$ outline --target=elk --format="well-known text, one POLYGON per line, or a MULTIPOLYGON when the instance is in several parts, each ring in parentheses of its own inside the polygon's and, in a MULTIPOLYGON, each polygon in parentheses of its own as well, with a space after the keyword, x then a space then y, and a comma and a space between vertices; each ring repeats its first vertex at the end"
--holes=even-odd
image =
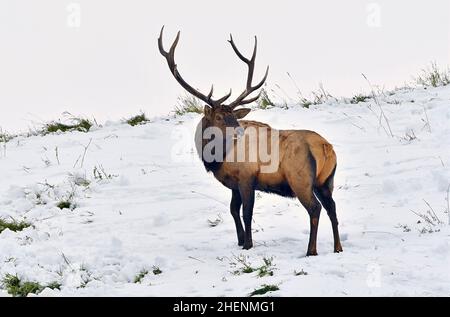
POLYGON ((248 97, 260 89, 267 79, 269 67, 261 81, 255 85, 252 84, 257 50, 257 38, 255 37, 253 53, 250 59, 246 58, 238 49, 231 34, 229 42, 239 59, 247 65, 248 71, 245 90, 232 102, 225 103, 231 96, 232 92, 218 99, 213 99, 213 86, 206 96, 184 80, 178 70, 174 55, 180 36, 179 31, 169 51, 165 51, 162 40, 164 27, 162 27, 158 41, 160 53, 165 57, 171 73, 180 85, 191 94, 206 103, 203 116, 197 128, 196 137, 197 150, 207 171, 213 173, 214 177, 232 192, 230 211, 235 223, 238 241, 238 245, 247 250, 253 248, 252 233, 252 221, 256 190, 276 194, 284 197, 297 198, 308 212, 310 219, 310 235, 306 256, 317 256, 316 242, 320 215, 322 206, 325 208, 331 221, 334 241, 334 252, 338 253, 343 251, 340 241, 336 211, 336 205, 333 199, 333 184, 337 163, 337 159, 333 146, 317 133, 309 130, 275 130, 266 124, 254 121, 241 120, 252 110, 247 108, 236 108, 257 101, 261 92, 253 97, 248 97), (225 159, 226 154, 237 148, 237 142, 245 136, 250 128, 258 129, 263 128, 268 132, 263 136, 259 131, 254 138, 245 144, 245 151, 249 151, 251 143, 258 142, 260 138, 268 138, 276 133, 278 137, 278 153, 279 160, 275 170, 267 173, 262 171, 263 164, 260 159, 239 161, 225 159), (230 127, 234 132, 232 141, 228 143, 226 138, 221 140, 226 147, 221 159, 207 160, 204 152, 208 140, 202 136, 208 128, 215 128, 226 133, 230 127), (242 206, 244 226, 242 225, 240 212, 242 206))

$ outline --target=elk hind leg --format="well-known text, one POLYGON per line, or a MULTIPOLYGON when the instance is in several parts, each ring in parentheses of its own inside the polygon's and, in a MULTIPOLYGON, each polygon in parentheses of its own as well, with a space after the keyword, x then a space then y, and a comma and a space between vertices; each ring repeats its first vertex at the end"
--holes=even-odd
POLYGON ((332 224, 333 235, 334 241, 334 252, 338 253, 343 251, 340 240, 339 232, 338 227, 338 221, 336 211, 336 205, 334 200, 332 196, 333 191, 333 187, 334 171, 332 174, 323 185, 314 188, 314 192, 327 212, 329 217, 332 224))
POLYGON ((289 184, 301 203, 308 212, 310 219, 310 234, 307 252, 307 256, 317 256, 317 237, 319 221, 321 209, 321 205, 315 196, 313 190, 313 171, 311 171, 311 175, 296 175, 293 177, 288 178, 289 184))

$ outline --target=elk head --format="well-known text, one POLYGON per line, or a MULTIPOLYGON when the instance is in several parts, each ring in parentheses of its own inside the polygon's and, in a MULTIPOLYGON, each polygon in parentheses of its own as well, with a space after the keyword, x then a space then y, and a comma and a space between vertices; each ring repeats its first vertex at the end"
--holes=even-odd
POLYGON ((240 126, 238 120, 244 118, 251 110, 247 108, 234 109, 239 106, 246 105, 258 100, 260 94, 254 97, 246 99, 250 95, 262 87, 268 76, 269 67, 267 67, 266 72, 262 80, 253 87, 252 84, 257 48, 257 40, 256 36, 252 57, 249 59, 243 56, 237 48, 231 35, 229 42, 237 55, 248 67, 248 72, 245 90, 231 103, 225 104, 232 94, 231 89, 228 94, 218 99, 212 99, 214 88, 212 85, 210 92, 206 95, 194 88, 185 81, 180 74, 177 68, 174 57, 176 47, 180 37, 180 31, 168 52, 164 50, 162 41, 164 25, 161 30, 158 42, 160 52, 166 59, 171 72, 180 85, 186 89, 191 94, 206 103, 204 109, 203 128, 212 127, 219 128, 225 136, 226 128, 234 128, 238 136, 243 135, 244 131, 240 126))

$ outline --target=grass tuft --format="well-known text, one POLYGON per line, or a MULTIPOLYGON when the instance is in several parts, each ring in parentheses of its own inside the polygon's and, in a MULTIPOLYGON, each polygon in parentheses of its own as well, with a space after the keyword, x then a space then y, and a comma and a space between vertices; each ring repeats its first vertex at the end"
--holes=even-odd
POLYGON ((263 295, 269 292, 279 291, 279 287, 275 285, 269 285, 265 284, 260 287, 261 288, 256 289, 249 295, 250 297, 258 295, 263 295))
POLYGON ((147 271, 149 270, 142 270, 135 276, 134 281, 134 283, 141 283, 142 281, 149 272, 147 271))
POLYGON ((45 287, 36 282, 22 282, 17 275, 6 274, 2 281, 2 286, 6 289, 8 293, 14 297, 26 297, 29 293, 37 294, 41 292, 45 287))
POLYGON ((311 99, 305 98, 302 94, 301 96, 300 90, 298 93, 300 97, 298 104, 303 107, 309 109, 311 105, 317 105, 322 104, 326 102, 331 99, 337 100, 324 88, 323 84, 319 84, 319 88, 315 91, 311 92, 313 98, 311 99))
POLYGON ((110 180, 114 178, 114 177, 118 177, 118 175, 112 175, 114 174, 107 173, 102 165, 97 165, 99 166, 94 166, 93 173, 94 179, 98 181, 110 180))
POLYGON ((350 101, 351 104, 357 104, 361 102, 365 102, 373 97, 369 96, 363 95, 362 94, 358 94, 354 96, 353 96, 351 100, 350 101))
POLYGON ((258 108, 264 110, 275 106, 275 105, 270 98, 266 90, 263 88, 261 91, 260 96, 257 102, 258 108))
POLYGON ((432 62, 430 66, 422 70, 421 74, 415 78, 415 82, 419 85, 426 87, 434 87, 445 86, 450 84, 450 68, 442 70, 439 68, 436 62, 432 62))
POLYGON ((246 266, 242 268, 242 273, 249 274, 255 272, 256 269, 255 269, 250 266, 246 266))
POLYGON ((146 116, 144 112, 141 112, 141 113, 130 118, 126 120, 126 123, 132 126, 141 125, 148 123, 150 121, 146 116))
POLYGON ((8 229, 15 232, 21 231, 31 226, 32 225, 28 223, 23 221, 19 222, 15 220, 14 220, 11 222, 9 222, 5 220, 0 218, 0 233, 7 229, 8 229))
POLYGON ((297 276, 304 276, 308 275, 308 272, 307 272, 302 269, 299 271, 294 271, 294 275, 297 276))
POLYGON ((273 263, 273 258, 268 258, 264 257, 263 260, 264 264, 257 269, 258 273, 258 277, 271 276, 273 276, 274 272, 273 271, 274 264, 273 263))
POLYGON ((57 282, 53 282, 49 284, 45 287, 52 289, 53 290, 57 289, 60 290, 62 285, 61 283, 57 282))
POLYGON ((152 274, 153 273, 155 275, 157 275, 162 274, 162 270, 158 267, 157 266, 153 266, 152 274))
POLYGON ((70 131, 88 132, 94 124, 93 122, 87 119, 83 118, 79 118, 72 116, 69 119, 72 124, 67 124, 57 121, 53 121, 44 125, 42 132, 44 134, 54 133, 59 132, 72 132, 70 131))
POLYGON ((6 143, 13 139, 15 136, 3 131, 0 127, 0 143, 6 143))
POLYGON ((309 109, 310 107, 310 106, 315 104, 314 102, 306 98, 302 97, 299 102, 299 106, 300 105, 304 108, 309 109))
POLYGON ((17 275, 6 274, 1 283, 3 288, 11 295, 14 297, 25 297, 31 294, 38 294, 46 288, 55 289, 60 289, 62 285, 57 282, 53 282, 45 286, 42 285, 36 282, 25 281, 25 282, 20 279, 17 275))
POLYGON ((73 203, 69 200, 63 200, 57 203, 57 207, 62 210, 65 209, 73 209, 74 207, 73 203))
POLYGON ((195 113, 202 114, 203 112, 203 108, 204 108, 202 103, 199 99, 194 96, 187 94, 184 95, 179 97, 178 100, 178 104, 175 108, 174 111, 176 115, 181 116, 188 113, 195 113))
MULTIPOLYGON (((134 283, 141 283, 144 278, 149 274, 149 271, 147 269, 143 269, 135 276, 134 281, 134 283)), ((153 266, 152 271, 153 274, 156 275, 162 274, 163 272, 159 267, 155 266, 153 266)))
POLYGON ((77 186, 88 187, 91 183, 91 181, 87 179, 87 178, 86 174, 83 174, 69 173, 69 179, 77 186))
POLYGON ((273 257, 268 258, 266 257, 263 258, 263 263, 262 265, 258 267, 254 267, 247 261, 247 257, 241 255, 237 257, 235 257, 235 259, 237 263, 233 263, 231 264, 235 265, 239 262, 242 266, 243 267, 239 270, 234 271, 233 274, 238 275, 242 274, 240 273, 248 274, 256 272, 258 277, 271 276, 275 275, 274 274, 274 270, 273 257))

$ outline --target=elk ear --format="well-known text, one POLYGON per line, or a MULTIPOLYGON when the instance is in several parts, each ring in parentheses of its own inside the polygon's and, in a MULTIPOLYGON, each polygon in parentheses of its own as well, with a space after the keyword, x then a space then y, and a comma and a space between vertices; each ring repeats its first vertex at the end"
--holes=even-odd
POLYGON ((212 112, 213 112, 211 107, 207 105, 205 105, 204 108, 204 115, 209 118, 212 116, 212 112))
POLYGON ((237 119, 241 119, 248 115, 248 113, 252 110, 248 108, 240 108, 242 109, 234 110, 233 113, 236 117, 237 119))

